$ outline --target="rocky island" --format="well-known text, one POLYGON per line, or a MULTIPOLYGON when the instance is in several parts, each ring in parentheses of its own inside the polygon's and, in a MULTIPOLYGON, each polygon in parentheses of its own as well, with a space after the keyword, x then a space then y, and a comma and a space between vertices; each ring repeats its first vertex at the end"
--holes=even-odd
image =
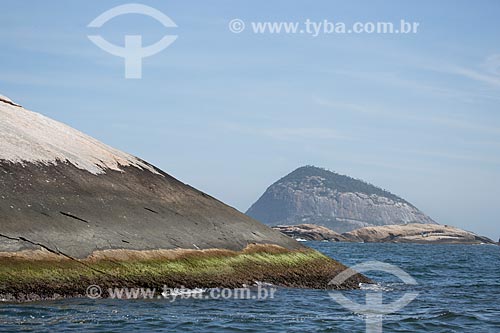
POLYGON ((272 184, 264 193, 248 210, 246 214, 270 226, 284 225, 313 224, 323 226, 340 233, 347 232, 364 227, 373 226, 416 223, 429 224, 436 224, 436 222, 407 201, 387 191, 363 181, 339 174, 325 169, 312 166, 305 166, 299 168, 272 184))
POLYGON ((301 224, 299 225, 279 225, 272 228, 280 232, 297 240, 304 241, 320 241, 343 242, 349 242, 353 240, 343 237, 343 235, 325 227, 312 224, 301 224))
POLYGON ((453 227, 439 224, 404 199, 388 191, 358 179, 336 173, 325 169, 312 166, 305 166, 299 168, 272 184, 256 202, 246 211, 248 215, 295 239, 344 242, 453 243, 469 244, 494 243, 491 239, 453 227))
POLYGON ((298 240, 344 242, 385 243, 415 243, 428 244, 432 243, 439 244, 496 244, 494 241, 486 237, 454 227, 446 225, 426 224, 389 225, 383 226, 361 228, 353 231, 340 234, 321 226, 307 224, 286 226, 277 226, 272 228, 298 240))
MULTIPOLYGON (((27 300, 84 295, 87 286, 95 284, 102 288, 113 287, 234 287, 261 281, 284 286, 326 288, 330 279, 345 269, 343 265, 254 220, 210 196, 178 180, 143 160, 108 146, 66 125, 25 109, 4 96, 0 96, 0 300, 27 300)), ((335 288, 356 288, 368 279, 358 274, 335 288)))

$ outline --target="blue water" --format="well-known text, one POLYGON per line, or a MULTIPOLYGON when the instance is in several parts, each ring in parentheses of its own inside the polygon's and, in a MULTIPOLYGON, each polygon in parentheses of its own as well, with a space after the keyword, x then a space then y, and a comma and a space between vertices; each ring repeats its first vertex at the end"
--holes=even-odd
MULTIPOLYGON (((273 299, 260 300, 246 299, 240 300, 190 299, 179 299, 174 302, 167 300, 105 300, 77 299, 19 304, 0 304, 0 331, 11 332, 21 331, 52 332, 78 330, 82 332, 291 332, 365 332, 365 318, 344 308, 331 299, 326 291, 278 288, 273 299)), ((383 332, 500 332, 500 247, 488 245, 467 246, 455 245, 373 244, 331 243, 309 242, 306 244, 349 265, 376 260, 396 265, 414 277, 418 284, 414 286, 407 286, 386 273, 367 273, 381 284, 376 288, 384 293, 384 304, 391 301, 410 291, 418 292, 419 296, 411 303, 396 313, 383 316, 383 332)), ((368 290, 357 290, 343 293, 358 303, 363 303, 368 290)))

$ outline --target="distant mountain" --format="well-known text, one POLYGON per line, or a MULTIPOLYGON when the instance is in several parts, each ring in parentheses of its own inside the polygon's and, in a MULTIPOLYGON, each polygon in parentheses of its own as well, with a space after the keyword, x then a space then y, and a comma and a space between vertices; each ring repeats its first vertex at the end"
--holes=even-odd
POLYGON ((436 224, 433 220, 407 201, 385 190, 363 181, 313 166, 305 166, 297 169, 271 185, 265 192, 248 210, 246 214, 268 225, 294 225, 307 223, 324 226, 341 233, 351 231, 362 227, 413 223, 436 224))

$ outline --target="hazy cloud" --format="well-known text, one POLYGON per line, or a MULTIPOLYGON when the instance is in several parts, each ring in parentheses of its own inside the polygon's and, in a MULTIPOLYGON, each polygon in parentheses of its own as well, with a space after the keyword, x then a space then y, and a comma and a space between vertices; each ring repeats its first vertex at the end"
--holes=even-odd
POLYGON ((333 129, 328 128, 306 127, 274 127, 260 128, 240 125, 233 123, 227 123, 223 126, 231 131, 235 131, 241 133, 271 138, 276 140, 287 141, 292 141, 296 140, 300 141, 307 140, 353 140, 353 137, 345 135, 333 129))

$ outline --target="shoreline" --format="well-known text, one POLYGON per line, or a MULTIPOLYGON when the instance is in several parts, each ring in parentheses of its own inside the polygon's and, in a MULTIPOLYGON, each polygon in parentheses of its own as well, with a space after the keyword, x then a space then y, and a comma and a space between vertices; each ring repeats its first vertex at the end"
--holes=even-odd
POLYGON ((353 241, 341 241, 319 240, 302 240, 299 238, 293 238, 301 242, 317 242, 338 243, 353 244, 351 243, 360 244, 402 244, 425 245, 457 245, 478 246, 482 245, 495 246, 500 246, 500 243, 481 243, 459 242, 446 242, 448 241, 441 242, 437 241, 429 242, 425 242, 403 241, 357 241, 359 242, 353 241))
POLYGON ((360 274, 354 276, 341 285, 329 287, 328 282, 348 267, 313 249, 289 250, 280 246, 265 244, 251 244, 241 251, 235 251, 220 249, 196 250, 158 250, 146 251, 124 250, 101 250, 84 259, 73 259, 38 249, 32 257, 29 252, 19 253, 8 253, 4 252, 0 254, 0 299, 10 302, 21 302, 64 298, 83 297, 88 286, 99 285, 104 291, 110 288, 161 288, 165 286, 172 288, 238 288, 244 285, 252 285, 255 281, 259 281, 283 287, 323 289, 358 289, 360 283, 371 283, 369 279, 360 274))

